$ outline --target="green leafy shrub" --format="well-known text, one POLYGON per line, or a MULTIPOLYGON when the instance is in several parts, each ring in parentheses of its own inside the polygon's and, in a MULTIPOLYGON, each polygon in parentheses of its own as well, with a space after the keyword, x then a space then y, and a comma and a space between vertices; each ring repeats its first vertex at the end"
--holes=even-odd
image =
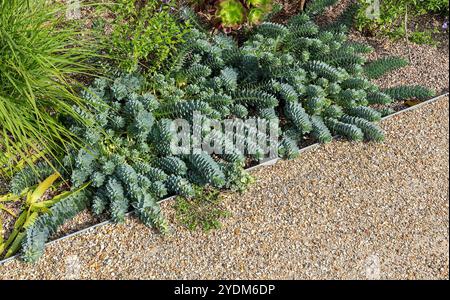
MULTIPOLYGON (((191 2, 197 10, 207 15, 213 10, 213 14, 209 17, 217 20, 217 26, 227 28, 237 28, 242 25, 246 24, 250 26, 258 24, 268 17, 274 8, 274 0, 221 0, 217 1, 203 0, 193 0, 191 2)), ((281 8, 275 4, 275 11, 281 8)))
POLYGON ((391 71, 405 66, 409 64, 408 63, 405 59, 398 57, 385 57, 383 58, 366 65, 364 68, 364 70, 367 76, 372 79, 380 78, 381 77, 385 74, 391 71))
MULTIPOLYGON (((142 222, 149 226, 155 226, 163 232, 167 232, 168 228, 157 201, 169 194, 174 194, 189 198, 194 196, 194 184, 233 188, 235 185, 241 188, 245 184, 242 161, 230 162, 223 161, 219 163, 205 153, 185 155, 179 157, 170 155, 170 145, 172 134, 168 120, 163 118, 156 120, 156 116, 163 114, 168 106, 162 106, 155 96, 144 91, 144 77, 131 74, 118 76, 114 80, 96 79, 91 87, 82 93, 87 103, 87 108, 98 107, 95 114, 86 112, 83 116, 89 124, 96 124, 96 127, 87 127, 83 124, 70 119, 67 124, 71 131, 78 135, 86 146, 82 149, 75 150, 64 159, 65 169, 69 171, 71 187, 75 189, 90 184, 83 190, 92 200, 89 204, 94 214, 109 213, 115 222, 123 222, 127 212, 134 208, 142 222)), ((35 233, 35 227, 26 232, 30 239, 24 253, 26 260, 33 260, 43 244, 41 240, 48 238, 52 228, 45 228, 44 224, 39 225, 39 234, 35 233)), ((18 191, 40 179, 25 169, 13 179, 13 188, 18 191)), ((67 215, 72 216, 76 209, 86 206, 69 205, 67 215)), ((59 220, 50 224, 60 224, 59 220)), ((43 172, 49 168, 41 168, 43 172)))
POLYGON ((421 86, 416 85, 414 86, 402 86, 385 89, 383 92, 388 95, 393 99, 397 101, 407 100, 412 99, 425 100, 430 98, 434 96, 436 94, 435 93, 421 86))
POLYGON ((135 71, 140 66, 150 72, 159 68, 162 64, 170 55, 177 45, 183 41, 183 37, 190 25, 180 23, 174 11, 175 7, 175 1, 151 0, 153 1, 119 0, 113 4, 107 6, 109 11, 115 16, 109 23, 111 33, 106 35, 109 43, 107 50, 109 54, 116 62, 120 69, 129 72, 135 71))
MULTIPOLYGON (((168 177, 163 170, 152 167, 150 163, 156 155, 148 143, 155 120, 153 112, 159 105, 158 101, 150 94, 142 92, 143 78, 135 75, 126 75, 118 78, 111 82, 105 79, 97 79, 88 91, 84 93, 84 97, 94 105, 101 103, 103 108, 95 115, 86 115, 91 121, 101 127, 94 130, 88 130, 81 124, 75 123, 69 128, 80 136, 89 150, 81 149, 66 158, 67 169, 71 169, 71 182, 73 187, 78 187, 88 182, 92 182, 88 190, 93 196, 93 211, 98 214, 108 211, 115 222, 123 222, 125 215, 132 207, 136 208, 139 216, 148 226, 156 226, 164 232, 166 224, 160 213, 160 209, 157 200, 167 194, 166 188, 162 181, 168 177)), ((163 168, 170 171, 171 161, 167 161, 163 168)), ((174 173, 183 173, 182 169, 175 169, 174 173)))
MULTIPOLYGON (((397 92, 395 90, 382 92, 377 86, 370 82, 368 78, 377 78, 388 72, 406 65, 406 60, 399 58, 385 58, 367 63, 362 54, 368 53, 374 49, 366 45, 347 41, 346 33, 357 10, 357 6, 350 6, 335 22, 322 28, 315 24, 307 13, 290 18, 286 25, 264 22, 255 28, 253 34, 239 47, 233 40, 221 35, 210 37, 200 31, 194 30, 187 36, 187 42, 179 51, 178 64, 172 66, 167 75, 157 75, 153 88, 163 102, 174 103, 169 105, 175 107, 179 103, 184 103, 191 98, 208 104, 209 109, 203 111, 210 117, 218 119, 238 115, 242 112, 233 113, 229 100, 245 107, 245 115, 249 117, 268 117, 283 120, 283 134, 280 144, 280 154, 292 157, 297 151, 297 144, 306 138, 314 138, 322 142, 330 142, 332 133, 340 134, 354 140, 372 140, 381 141, 383 136, 379 128, 369 122, 375 122, 381 119, 380 113, 368 106, 374 104, 390 104, 397 92), (183 75, 192 65, 199 69, 209 70, 189 79, 183 75), (230 77, 227 81, 221 75, 225 68, 230 77), (211 102, 212 99, 228 99, 224 102, 211 102), (190 91, 192 84, 196 86, 194 94, 190 91)), ((314 9, 310 5, 310 12, 323 10, 323 6, 317 5, 314 9)), ((407 97, 417 97, 417 92, 402 93, 407 97)), ((333 1, 325 1, 323 5, 335 3, 333 1)), ((431 95, 430 91, 424 88, 425 93, 431 95)))
MULTIPOLYGON (((21 161, 32 165, 34 155, 43 151, 47 154, 55 157, 61 155, 69 145, 76 145, 76 139, 61 123, 61 118, 67 116, 81 120, 72 105, 83 107, 83 100, 72 90, 77 85, 74 75, 84 75, 95 72, 89 61, 95 54, 95 44, 83 37, 82 33, 65 20, 65 7, 55 3, 43 0, 0 0, 0 148, 0 163, 12 166, 21 161)), ((0 176, 3 176, 3 165, 0 165, 0 176)))
MULTIPOLYGON (((414 19, 414 17, 429 14, 440 14, 448 16, 449 10, 449 1, 445 0, 424 0, 420 1, 400 0, 392 0, 378 1, 379 9, 374 6, 375 1, 371 0, 359 0, 360 8, 356 20, 356 25, 359 30, 369 31, 374 34, 378 32, 394 38, 402 37, 406 36, 405 21, 409 27, 409 21, 414 19)), ((414 28, 410 33, 409 39, 414 42, 425 43, 431 43, 432 39, 429 30, 423 30, 414 28)))

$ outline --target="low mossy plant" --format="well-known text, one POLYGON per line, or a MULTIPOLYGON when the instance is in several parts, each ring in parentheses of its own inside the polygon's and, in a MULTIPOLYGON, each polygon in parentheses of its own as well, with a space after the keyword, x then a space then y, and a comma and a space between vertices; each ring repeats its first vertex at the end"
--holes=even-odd
POLYGON ((176 198, 174 208, 177 221, 182 225, 190 230, 195 230, 200 229, 206 232, 221 228, 222 224, 221 220, 231 215, 231 213, 224 208, 223 209, 222 199, 219 191, 215 190, 206 190, 197 188, 195 192, 195 196, 191 198, 187 198, 180 196, 176 198))

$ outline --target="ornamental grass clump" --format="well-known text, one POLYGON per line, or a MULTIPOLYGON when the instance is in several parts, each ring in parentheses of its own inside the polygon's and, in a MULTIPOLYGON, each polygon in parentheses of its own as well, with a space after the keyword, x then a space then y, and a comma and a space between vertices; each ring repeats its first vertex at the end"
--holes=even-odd
POLYGON ((92 74, 94 70, 86 61, 96 54, 91 49, 91 44, 83 38, 79 31, 65 21, 65 7, 45 0, 0 0, 0 7, 0 164, 0 176, 7 177, 8 171, 16 165, 25 162, 32 165, 35 156, 42 152, 54 157, 61 155, 69 145, 76 145, 76 138, 61 122, 61 118, 69 116, 82 121, 72 106, 84 107, 83 101, 72 89, 77 85, 73 75, 92 74))

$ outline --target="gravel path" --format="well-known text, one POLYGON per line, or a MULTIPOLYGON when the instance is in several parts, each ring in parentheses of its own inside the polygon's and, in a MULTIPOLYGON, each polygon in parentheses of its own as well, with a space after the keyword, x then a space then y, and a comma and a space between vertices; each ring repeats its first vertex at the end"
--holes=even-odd
MULTIPOLYGON (((174 226, 172 236, 162 237, 130 218, 125 225, 109 225, 73 238, 50 245, 38 265, 28 265, 14 260, 0 267, 0 279, 20 278, 61 279, 65 278, 102 279, 146 278, 171 279, 256 279, 387 278, 392 279, 449 278, 449 133, 448 120, 449 116, 448 97, 414 111, 405 113, 383 122, 382 126, 387 132, 387 141, 382 144, 353 143, 337 141, 306 153, 294 161, 283 161, 273 166, 253 171, 259 182, 244 194, 226 194, 225 203, 233 216, 225 220, 223 229, 211 233, 191 232, 179 226, 174 226)), ((168 202, 164 209, 169 218, 173 219, 172 202, 168 202)))
MULTIPOLYGON (((349 37, 353 40, 369 43, 377 50, 368 57, 371 60, 385 56, 394 55, 410 59, 410 65, 406 67, 386 75, 374 82, 384 88, 402 84, 407 85, 413 85, 420 84, 432 89, 438 94, 449 91, 449 57, 448 46, 449 42, 448 37, 444 39, 441 45, 437 47, 426 45, 416 45, 402 40, 393 42, 387 39, 378 37, 374 38, 361 36, 360 33, 353 31, 349 37)), ((60 237, 72 232, 82 229, 106 219, 106 216, 94 217, 87 212, 83 212, 63 226, 53 238, 60 237)), ((332 20, 344 10, 350 0, 342 0, 335 6, 327 11, 321 18, 323 22, 328 22, 332 20)), ((15 220, 7 214, 0 211, 0 216, 4 221, 4 227, 6 231, 10 231, 15 220)), ((296 10, 295 5, 291 3, 287 8, 289 14, 296 10)), ((391 106, 397 110, 405 107, 400 103, 391 106)), ((9 204, 6 205, 10 208, 17 207, 9 204)), ((2 183, 0 178, 0 194, 2 187, 2 183)), ((288 3, 288 0, 283 0, 281 2, 288 3)))

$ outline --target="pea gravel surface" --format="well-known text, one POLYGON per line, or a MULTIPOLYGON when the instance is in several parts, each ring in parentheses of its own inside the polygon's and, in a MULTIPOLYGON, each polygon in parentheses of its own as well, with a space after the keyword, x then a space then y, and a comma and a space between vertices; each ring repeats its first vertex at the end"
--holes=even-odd
POLYGON ((174 218, 173 202, 165 202, 163 210, 173 225, 172 234, 163 237, 130 217, 123 225, 107 225, 50 245, 40 261, 33 265, 14 260, 0 267, 0 279, 337 279, 444 279, 449 277, 449 112, 448 97, 381 122, 387 133, 386 141, 382 144, 336 141, 305 153, 294 161, 282 161, 273 166, 257 169, 253 172, 258 182, 243 194, 224 194, 224 204, 233 215, 224 220, 223 228, 209 233, 192 232, 177 224, 174 218))

